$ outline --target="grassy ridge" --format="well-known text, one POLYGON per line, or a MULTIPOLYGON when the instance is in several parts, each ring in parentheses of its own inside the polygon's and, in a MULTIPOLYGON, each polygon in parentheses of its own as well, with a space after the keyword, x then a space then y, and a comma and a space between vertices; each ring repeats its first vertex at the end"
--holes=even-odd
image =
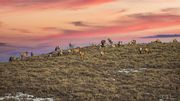
POLYGON ((92 101, 132 101, 157 101, 160 99, 176 101, 179 99, 180 89, 180 43, 155 43, 153 44, 123 45, 123 46, 114 48, 106 47, 101 49, 105 52, 105 56, 100 56, 100 48, 94 46, 84 47, 83 49, 86 53, 85 60, 81 61, 79 55, 68 54, 70 55, 49 57, 48 59, 43 56, 30 58, 28 61, 20 61, 9 63, 0 63, 0 96, 2 96, 6 93, 10 93, 23 92, 34 95, 42 97, 54 97, 57 101, 61 100, 66 101, 66 100, 83 101, 91 100, 92 101), (140 47, 148 47, 152 51, 148 54, 139 54, 138 49, 140 47), (144 70, 137 72, 123 73, 125 72, 118 72, 123 69, 128 69, 139 70, 143 68, 145 68, 144 70))

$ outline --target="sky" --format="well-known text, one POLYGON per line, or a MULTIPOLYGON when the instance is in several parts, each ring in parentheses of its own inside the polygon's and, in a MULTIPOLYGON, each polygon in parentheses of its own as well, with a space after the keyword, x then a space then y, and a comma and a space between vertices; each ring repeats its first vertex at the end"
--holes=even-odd
POLYGON ((159 39, 163 41, 170 41, 175 38, 180 41, 180 0, 0 0, 0 61, 7 60, 9 56, 15 55, 17 56, 20 52, 25 51, 34 52, 35 54, 46 53, 52 51, 54 47, 58 45, 63 48, 67 48, 69 43, 79 46, 88 45, 92 43, 97 43, 103 39, 110 38, 116 41, 120 40, 126 42, 135 39, 139 42, 148 42, 152 40, 159 39))

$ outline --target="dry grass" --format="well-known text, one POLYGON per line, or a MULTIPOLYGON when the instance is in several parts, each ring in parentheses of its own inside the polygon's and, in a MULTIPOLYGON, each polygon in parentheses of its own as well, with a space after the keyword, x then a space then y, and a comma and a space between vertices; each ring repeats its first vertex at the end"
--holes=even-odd
POLYGON ((40 58, 35 57, 31 58, 27 61, 20 61, 9 63, 0 63, 0 96, 4 96, 5 93, 10 93, 23 92, 34 95, 40 97, 54 97, 58 101, 70 101, 68 100, 77 101, 159 101, 159 99, 163 99, 166 101, 176 101, 180 100, 180 43, 161 43, 153 44, 140 44, 132 46, 130 45, 124 45, 120 47, 112 48, 106 47, 102 49, 105 53, 105 56, 100 56, 100 52, 99 48, 94 46, 88 47, 84 47, 83 49, 86 53, 85 60, 82 61, 78 55, 74 55, 54 56, 47 59, 42 55, 40 58), (122 73, 118 72, 120 69, 129 69, 127 68, 136 69, 147 68, 141 72, 133 73, 122 73), (138 49, 140 47, 146 47, 150 48, 151 53, 147 54, 139 54, 138 49))

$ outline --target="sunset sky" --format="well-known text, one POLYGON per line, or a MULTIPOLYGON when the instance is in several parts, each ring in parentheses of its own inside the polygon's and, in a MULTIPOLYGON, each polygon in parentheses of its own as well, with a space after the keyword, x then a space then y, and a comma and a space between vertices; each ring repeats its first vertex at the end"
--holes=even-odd
POLYGON ((55 46, 59 45, 64 48, 66 48, 70 42, 76 45, 88 45, 89 43, 98 42, 102 39, 110 37, 115 40, 121 40, 126 42, 133 39, 136 39, 140 42, 146 42, 152 40, 145 37, 150 37, 160 38, 165 41, 170 40, 175 38, 180 40, 179 33, 180 35, 180 0, 0 0, 0 61, 7 60, 8 56, 15 55, 22 51, 32 51, 38 54, 40 53, 52 51, 55 46), (169 38, 160 37, 159 35, 168 35, 169 38), (176 33, 177 37, 173 37, 176 33))

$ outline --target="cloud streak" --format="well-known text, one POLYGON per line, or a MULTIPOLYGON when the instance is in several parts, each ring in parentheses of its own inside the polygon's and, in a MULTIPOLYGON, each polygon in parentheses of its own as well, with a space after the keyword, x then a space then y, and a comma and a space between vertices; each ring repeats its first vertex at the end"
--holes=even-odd
POLYGON ((176 37, 180 37, 180 34, 162 34, 158 35, 155 35, 142 37, 140 38, 169 38, 176 37))
POLYGON ((22 33, 32 33, 28 30, 24 29, 12 28, 8 30, 19 32, 22 33))
POLYGON ((74 21, 76 22, 71 22, 72 25, 82 27, 88 27, 90 25, 83 23, 85 22, 79 21, 74 21))
POLYGON ((8 44, 6 43, 0 42, 0 47, 3 46, 8 46, 8 44))

